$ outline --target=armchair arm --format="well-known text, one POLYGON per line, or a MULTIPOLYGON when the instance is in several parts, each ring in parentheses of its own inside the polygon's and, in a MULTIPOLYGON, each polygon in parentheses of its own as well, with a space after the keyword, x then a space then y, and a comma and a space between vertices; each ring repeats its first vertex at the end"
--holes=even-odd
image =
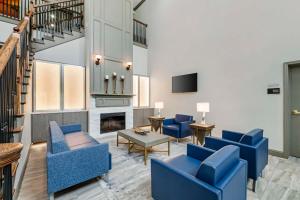
POLYGON ((74 132, 78 132, 82 130, 81 128, 81 124, 71 124, 67 125, 64 125, 60 126, 61 131, 62 129, 63 134, 73 133, 74 132))
POLYGON ((205 137, 205 144, 204 146, 211 149, 218 150, 223 147, 227 145, 234 145, 240 147, 240 157, 243 159, 248 161, 248 177, 253 179, 256 180, 266 165, 268 161, 268 140, 265 138, 254 146, 251 146, 232 141, 229 140, 212 137, 205 137))
POLYGON ((224 130, 222 132, 222 138, 225 139, 237 142, 239 142, 241 138, 244 134, 236 132, 224 130))
POLYGON ((193 121, 187 121, 183 122, 180 122, 178 123, 181 130, 182 131, 184 131, 189 130, 187 131, 191 130, 190 125, 192 122, 193 121))
POLYGON ((206 183, 187 173, 182 172, 163 162, 152 158, 151 163, 151 173, 152 197, 155 199, 181 199, 198 200, 200 196, 201 199, 210 200, 221 200, 221 195, 222 195, 220 190, 206 183))
POLYGON ((76 184, 90 179, 101 175, 108 172, 109 168, 109 159, 108 144, 103 143, 97 145, 91 146, 84 148, 77 149, 54 154, 48 153, 47 156, 47 164, 48 186, 48 193, 52 193, 66 188, 76 184))
POLYGON ((187 144, 187 156, 192 157, 198 160, 203 161, 208 157, 214 153, 216 151, 203 147, 192 144, 187 144))
POLYGON ((163 125, 170 125, 175 123, 174 120, 174 118, 170 118, 168 119, 164 119, 163 121, 163 125))

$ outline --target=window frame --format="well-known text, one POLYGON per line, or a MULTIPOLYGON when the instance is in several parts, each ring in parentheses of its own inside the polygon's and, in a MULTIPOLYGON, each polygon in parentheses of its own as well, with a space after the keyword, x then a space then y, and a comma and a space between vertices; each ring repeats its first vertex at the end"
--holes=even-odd
POLYGON ((150 76, 148 75, 143 75, 135 74, 132 76, 137 76, 138 78, 138 106, 136 107, 137 106, 133 106, 133 108, 151 108, 150 107, 151 91, 150 89, 151 81, 150 76), (140 77, 145 77, 149 79, 149 97, 148 102, 149 102, 148 106, 140 106, 140 98, 141 94, 140 89, 140 77))
POLYGON ((84 66, 75 65, 71 64, 63 63, 58 63, 51 61, 44 60, 38 59, 39 60, 35 60, 33 68, 33 75, 32 94, 32 108, 33 112, 61 112, 68 111, 66 112, 75 111, 81 111, 86 110, 86 67, 84 66), (59 95, 60 93, 60 109, 56 110, 37 110, 36 107, 36 101, 37 103, 36 94, 36 65, 37 67, 36 63, 38 62, 43 62, 52 64, 56 64, 60 66, 60 90, 59 95), (84 84, 83 89, 84 87, 84 98, 84 104, 82 109, 65 109, 64 102, 64 66, 76 66, 84 68, 83 80, 84 84))

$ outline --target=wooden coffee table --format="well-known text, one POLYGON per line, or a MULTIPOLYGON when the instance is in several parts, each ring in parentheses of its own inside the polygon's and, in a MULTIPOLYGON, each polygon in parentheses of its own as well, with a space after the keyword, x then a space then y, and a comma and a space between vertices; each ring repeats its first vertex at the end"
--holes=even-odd
MULTIPOLYGON (((135 145, 142 147, 142 151, 144 152, 144 164, 147 165, 147 161, 148 153, 149 151, 164 152, 168 152, 168 155, 170 155, 170 140, 169 136, 157 134, 158 133, 150 132, 146 134, 148 135, 140 135, 135 133, 133 129, 129 129, 125 130, 121 130, 117 132, 117 146, 119 146, 119 144, 128 144, 128 153, 132 153, 131 152, 135 145), (168 143, 168 150, 163 151, 153 150, 152 147, 164 143, 168 143), (119 137, 121 137, 127 140, 129 141, 126 143, 122 142, 124 143, 119 142, 119 137)), ((140 151, 139 149, 135 149, 135 150, 140 151)))

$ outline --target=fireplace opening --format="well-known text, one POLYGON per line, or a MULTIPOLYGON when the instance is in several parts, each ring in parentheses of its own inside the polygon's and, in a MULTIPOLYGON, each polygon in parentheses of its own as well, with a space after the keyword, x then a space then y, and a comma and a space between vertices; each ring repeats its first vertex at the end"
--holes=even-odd
POLYGON ((101 134, 105 133, 114 132, 120 130, 124 130, 125 128, 125 112, 121 113, 111 113, 101 114, 100 117, 100 132, 101 134))

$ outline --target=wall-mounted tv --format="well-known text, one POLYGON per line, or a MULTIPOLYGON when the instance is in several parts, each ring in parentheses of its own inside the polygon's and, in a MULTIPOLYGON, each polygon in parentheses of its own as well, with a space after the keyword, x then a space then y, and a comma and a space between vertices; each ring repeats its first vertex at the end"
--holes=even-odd
POLYGON ((172 93, 178 93, 193 92, 197 92, 197 87, 198 83, 197 79, 198 75, 197 73, 191 73, 193 74, 189 74, 177 76, 173 76, 172 79, 172 93))

